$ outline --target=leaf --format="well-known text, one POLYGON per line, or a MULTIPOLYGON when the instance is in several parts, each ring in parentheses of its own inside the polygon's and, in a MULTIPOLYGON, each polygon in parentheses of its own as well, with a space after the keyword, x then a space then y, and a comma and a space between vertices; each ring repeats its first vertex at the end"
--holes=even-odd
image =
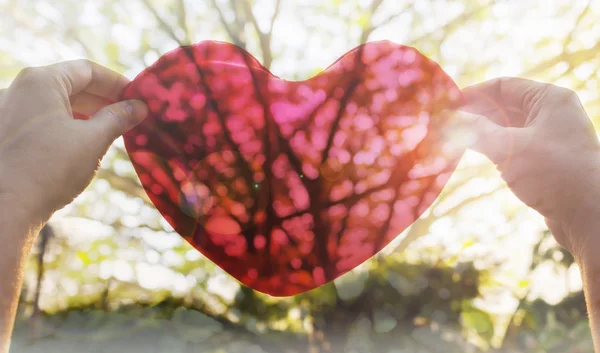
POLYGON ((494 335, 494 324, 492 319, 490 315, 486 312, 482 310, 476 308, 472 308, 467 311, 461 312, 461 319, 463 326, 477 333, 480 337, 489 342, 494 335))
POLYGON ((530 280, 528 279, 523 279, 519 281, 518 284, 519 289, 525 289, 529 287, 530 285, 530 280))
POLYGON ((109 62, 113 63, 117 63, 119 60, 120 48, 118 44, 114 42, 110 42, 105 45, 104 50, 104 51, 109 59, 109 62))
POLYGON ((84 265, 88 265, 92 262, 89 257, 87 252, 85 251, 78 251, 77 253, 77 257, 82 261, 84 265))
POLYGON ((369 27, 371 23, 371 19, 370 15, 366 13, 362 13, 359 18, 358 17, 357 23, 360 27, 364 29, 369 27))

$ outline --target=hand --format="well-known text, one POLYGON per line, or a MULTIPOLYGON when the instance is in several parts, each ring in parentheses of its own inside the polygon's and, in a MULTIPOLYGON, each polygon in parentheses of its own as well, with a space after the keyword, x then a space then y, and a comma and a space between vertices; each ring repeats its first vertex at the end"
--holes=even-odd
POLYGON ((468 104, 465 110, 478 115, 468 119, 477 136, 473 149, 483 153, 495 163, 509 187, 520 200, 543 215, 550 230, 558 242, 575 256, 587 259, 597 256, 595 251, 600 250, 600 237, 592 236, 599 227, 600 209, 597 205, 600 194, 600 144, 593 126, 574 91, 547 84, 515 78, 500 78, 464 89, 468 104))
POLYGON ((119 74, 87 60, 76 60, 43 67, 25 69, 17 77, 9 88, 0 93, 0 205, 15 210, 23 210, 34 221, 43 223, 56 211, 72 201, 88 185, 99 166, 99 162, 115 139, 145 118, 147 111, 145 104, 139 101, 124 101, 113 104, 129 80, 119 74), (82 116, 93 116, 87 120, 74 118, 74 111, 82 116))

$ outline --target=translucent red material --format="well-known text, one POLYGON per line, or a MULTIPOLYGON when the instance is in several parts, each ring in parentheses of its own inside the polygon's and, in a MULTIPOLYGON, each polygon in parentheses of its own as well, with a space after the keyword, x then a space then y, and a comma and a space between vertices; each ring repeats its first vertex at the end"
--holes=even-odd
POLYGON ((442 111, 455 108, 462 102, 460 90, 438 65, 414 49, 386 41, 367 43, 347 53, 319 75, 302 82, 287 81, 274 76, 251 55, 234 44, 206 41, 169 52, 140 74, 123 92, 123 98, 144 100, 150 108, 149 118, 124 136, 127 150, 143 186, 153 203, 171 226, 199 251, 241 282, 259 291, 277 296, 293 295, 318 287, 349 271, 374 255, 415 221, 435 200, 455 168, 463 151, 447 152, 443 131, 451 121, 442 111))

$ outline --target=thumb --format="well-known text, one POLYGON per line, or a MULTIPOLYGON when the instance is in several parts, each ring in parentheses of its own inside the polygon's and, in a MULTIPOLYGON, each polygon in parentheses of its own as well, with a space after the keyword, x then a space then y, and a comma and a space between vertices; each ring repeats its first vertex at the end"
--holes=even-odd
POLYGON ((145 119, 148 113, 148 109, 145 103, 139 100, 126 100, 107 106, 100 110, 90 119, 89 123, 93 129, 103 135, 112 142, 145 119))
POLYGON ((529 140, 529 132, 526 128, 504 127, 496 124, 484 116, 462 111, 458 113, 458 122, 456 126, 452 128, 452 134, 455 140, 462 144, 466 147, 483 154, 497 165, 504 161, 508 160, 512 156, 521 152, 525 149, 529 140))

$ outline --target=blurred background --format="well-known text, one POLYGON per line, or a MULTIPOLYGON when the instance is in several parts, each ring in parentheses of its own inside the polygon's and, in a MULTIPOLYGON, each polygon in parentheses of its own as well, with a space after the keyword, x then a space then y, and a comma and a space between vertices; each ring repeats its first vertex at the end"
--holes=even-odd
MULTIPOLYGON (((42 233, 28 264, 11 352, 110 352, 120 349, 130 352, 288 353, 297 352, 407 353, 428 352, 593 352, 579 274, 572 257, 554 242, 540 215, 524 206, 508 190, 492 164, 480 154, 468 151, 439 199, 423 216, 378 255, 330 284, 296 297, 274 298, 251 290, 239 284, 181 239, 159 215, 142 189, 120 139, 108 153, 94 182, 73 204, 57 213, 42 233)), ((6 87, 22 68, 78 58, 90 59, 132 78, 179 43, 193 43, 203 40, 225 40, 245 48, 281 78, 299 80, 310 78, 359 43, 384 39, 411 46, 437 62, 462 87, 499 76, 519 76, 553 83, 576 90, 596 125, 600 116, 600 1, 594 0, 343 0, 104 0, 0 0, 0 87, 6 87)))

